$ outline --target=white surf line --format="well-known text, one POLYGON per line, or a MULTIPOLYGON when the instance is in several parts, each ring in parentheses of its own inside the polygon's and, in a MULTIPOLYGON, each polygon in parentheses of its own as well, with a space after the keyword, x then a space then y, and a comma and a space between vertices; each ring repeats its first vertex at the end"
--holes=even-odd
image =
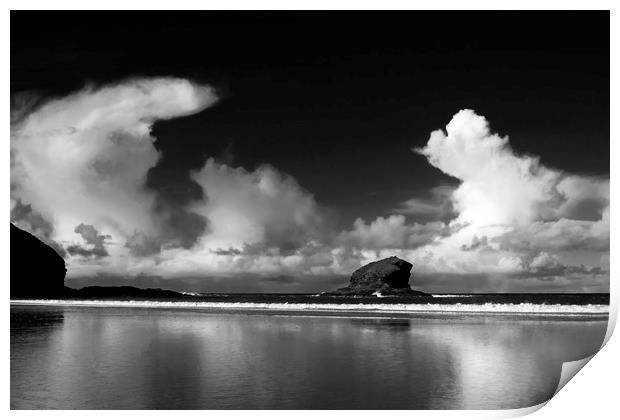
POLYGON ((224 310, 314 312, 355 312, 378 313, 436 313, 479 314, 560 315, 609 315, 609 305, 567 305, 555 304, 551 305, 526 303, 516 304, 495 303, 473 304, 430 304, 335 304, 293 303, 260 303, 238 302, 187 302, 143 301, 63 300, 10 300, 11 304, 16 305, 97 307, 161 308, 172 309, 201 309, 224 310))

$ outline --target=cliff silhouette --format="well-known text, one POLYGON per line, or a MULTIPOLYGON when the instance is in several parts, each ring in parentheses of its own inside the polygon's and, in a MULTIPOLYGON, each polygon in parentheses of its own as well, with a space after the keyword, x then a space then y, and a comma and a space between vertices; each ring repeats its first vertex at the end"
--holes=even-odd
POLYGON ((52 248, 33 235, 11 224, 10 231, 10 299, 35 298, 53 298, 62 297, 65 293, 64 279, 67 272, 64 259, 52 248))

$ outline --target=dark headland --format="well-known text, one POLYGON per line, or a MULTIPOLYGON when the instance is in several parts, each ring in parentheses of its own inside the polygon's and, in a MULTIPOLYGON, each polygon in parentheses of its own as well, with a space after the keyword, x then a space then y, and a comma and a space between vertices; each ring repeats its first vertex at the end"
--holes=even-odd
POLYGON ((63 258, 52 248, 31 234, 11 224, 10 231, 10 299, 29 298, 49 298, 62 297, 65 293, 64 279, 67 272, 63 258))

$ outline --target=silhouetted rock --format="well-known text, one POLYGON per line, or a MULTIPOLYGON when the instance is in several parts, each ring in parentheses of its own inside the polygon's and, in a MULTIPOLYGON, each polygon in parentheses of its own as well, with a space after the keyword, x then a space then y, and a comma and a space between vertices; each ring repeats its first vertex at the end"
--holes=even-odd
POLYGON ((29 298, 54 298, 61 297, 65 294, 64 279, 67 271, 64 260, 54 249, 47 245, 31 234, 11 224, 10 233, 10 299, 29 298))
POLYGON ((352 295, 359 296, 382 295, 380 296, 427 295, 424 293, 410 289, 409 280, 412 264, 406 261, 393 256, 385 259, 373 262, 362 267, 355 271, 352 275, 348 286, 326 294, 346 296, 352 295))

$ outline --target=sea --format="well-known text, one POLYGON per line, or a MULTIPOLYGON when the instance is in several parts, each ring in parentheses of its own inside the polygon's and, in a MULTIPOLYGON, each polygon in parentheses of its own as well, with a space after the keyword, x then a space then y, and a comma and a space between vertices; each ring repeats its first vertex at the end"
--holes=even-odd
POLYGON ((11 301, 10 368, 10 409, 506 409, 530 407, 550 399, 557 388, 563 363, 588 357, 600 349, 607 329, 609 294, 503 295, 438 295, 423 297, 379 297, 361 298, 314 295, 188 294, 181 299, 168 300, 128 299, 11 301))

